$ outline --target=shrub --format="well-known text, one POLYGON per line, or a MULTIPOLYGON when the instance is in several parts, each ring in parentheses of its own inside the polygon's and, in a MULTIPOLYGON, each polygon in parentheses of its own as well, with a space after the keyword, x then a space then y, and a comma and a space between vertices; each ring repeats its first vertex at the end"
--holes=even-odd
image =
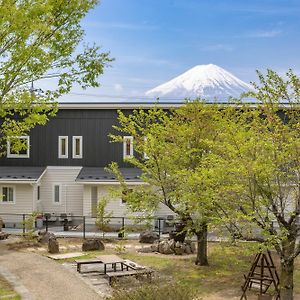
POLYGON ((176 300, 190 300, 195 299, 195 291, 190 288, 189 287, 177 284, 171 284, 166 285, 157 285, 147 284, 140 287, 134 290, 128 291, 120 290, 116 290, 113 294, 108 300, 165 300, 169 299, 176 300))

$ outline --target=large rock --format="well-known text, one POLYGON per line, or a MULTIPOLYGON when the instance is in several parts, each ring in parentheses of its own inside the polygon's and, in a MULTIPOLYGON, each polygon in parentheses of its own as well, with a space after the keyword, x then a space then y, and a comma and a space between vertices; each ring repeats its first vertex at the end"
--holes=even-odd
POLYGON ((182 247, 176 247, 174 251, 175 253, 175 255, 183 255, 185 252, 184 245, 180 246, 182 247))
POLYGON ((155 243, 150 246, 150 247, 153 253, 154 252, 158 252, 158 248, 159 244, 157 243, 155 243))
POLYGON ((48 243, 50 238, 55 238, 55 235, 52 233, 44 231, 39 231, 38 234, 37 241, 41 243, 48 243))
POLYGON ((8 234, 4 232, 0 232, 0 240, 3 240, 8 238, 9 234, 8 234))
POLYGON ((150 253, 154 252, 151 247, 152 246, 148 247, 144 247, 139 249, 138 252, 143 253, 150 253))
POLYGON ((151 231, 145 231, 140 234, 140 238, 139 239, 140 243, 149 243, 151 244, 158 240, 159 240, 159 236, 158 233, 151 231))
POLYGON ((59 244, 55 237, 53 238, 54 237, 50 237, 48 243, 48 252, 52 254, 56 254, 59 253, 59 244))
POLYGON ((88 239, 84 241, 82 245, 82 251, 92 251, 99 250, 101 251, 105 249, 104 243, 99 239, 88 239))
POLYGON ((171 245, 167 242, 169 241, 163 241, 159 244, 158 249, 159 253, 166 254, 172 254, 174 253, 170 246, 171 245))

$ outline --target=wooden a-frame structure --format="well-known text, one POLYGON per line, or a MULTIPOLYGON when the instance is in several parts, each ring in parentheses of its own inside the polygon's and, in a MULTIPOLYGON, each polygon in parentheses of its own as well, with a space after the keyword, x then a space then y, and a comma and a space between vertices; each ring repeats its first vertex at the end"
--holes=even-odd
POLYGON ((275 299, 278 300, 280 299, 279 284, 279 277, 275 266, 269 250, 265 253, 260 252, 256 255, 250 270, 247 276, 244 275, 245 281, 242 287, 243 292, 240 300, 245 299, 247 300, 246 292, 252 288, 259 288, 259 295, 262 295, 266 293, 272 284, 273 284, 275 291, 275 299))

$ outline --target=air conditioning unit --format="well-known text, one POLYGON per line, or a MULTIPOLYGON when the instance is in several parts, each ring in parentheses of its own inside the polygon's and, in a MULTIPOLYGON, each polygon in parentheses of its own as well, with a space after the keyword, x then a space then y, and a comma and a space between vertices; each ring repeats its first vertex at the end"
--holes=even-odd
POLYGON ((69 222, 72 221, 73 214, 71 213, 61 213, 59 219, 60 221, 64 221, 66 218, 69 222))
POLYGON ((55 213, 44 213, 43 216, 43 220, 47 220, 46 219, 51 222, 55 222, 57 221, 57 217, 55 213))

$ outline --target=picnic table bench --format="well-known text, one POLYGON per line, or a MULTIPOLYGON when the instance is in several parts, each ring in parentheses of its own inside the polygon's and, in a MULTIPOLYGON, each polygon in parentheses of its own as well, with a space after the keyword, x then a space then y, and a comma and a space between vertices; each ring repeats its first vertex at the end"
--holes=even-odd
POLYGON ((133 276, 137 277, 139 276, 146 275, 149 280, 153 279, 152 278, 153 270, 149 269, 136 269, 132 268, 130 271, 129 268, 125 271, 108 272, 104 275, 109 278, 109 284, 111 285, 114 279, 122 277, 133 276))
POLYGON ((111 285, 114 279, 122 277, 133 276, 137 277, 145 275, 149 279, 151 280, 153 270, 140 266, 131 261, 127 261, 115 255, 103 255, 95 258, 94 259, 78 260, 75 261, 77 265, 77 271, 81 274, 81 266, 87 264, 103 264, 104 268, 104 274, 109 280, 109 284, 111 285), (110 265, 112 270, 113 271, 107 272, 107 266, 110 265), (121 265, 117 271, 117 264, 121 265))
POLYGON ((81 273, 81 267, 82 265, 93 264, 100 264, 104 263, 98 258, 94 258, 96 259, 91 259, 79 260, 75 260, 75 262, 77 265, 77 272, 81 273))

